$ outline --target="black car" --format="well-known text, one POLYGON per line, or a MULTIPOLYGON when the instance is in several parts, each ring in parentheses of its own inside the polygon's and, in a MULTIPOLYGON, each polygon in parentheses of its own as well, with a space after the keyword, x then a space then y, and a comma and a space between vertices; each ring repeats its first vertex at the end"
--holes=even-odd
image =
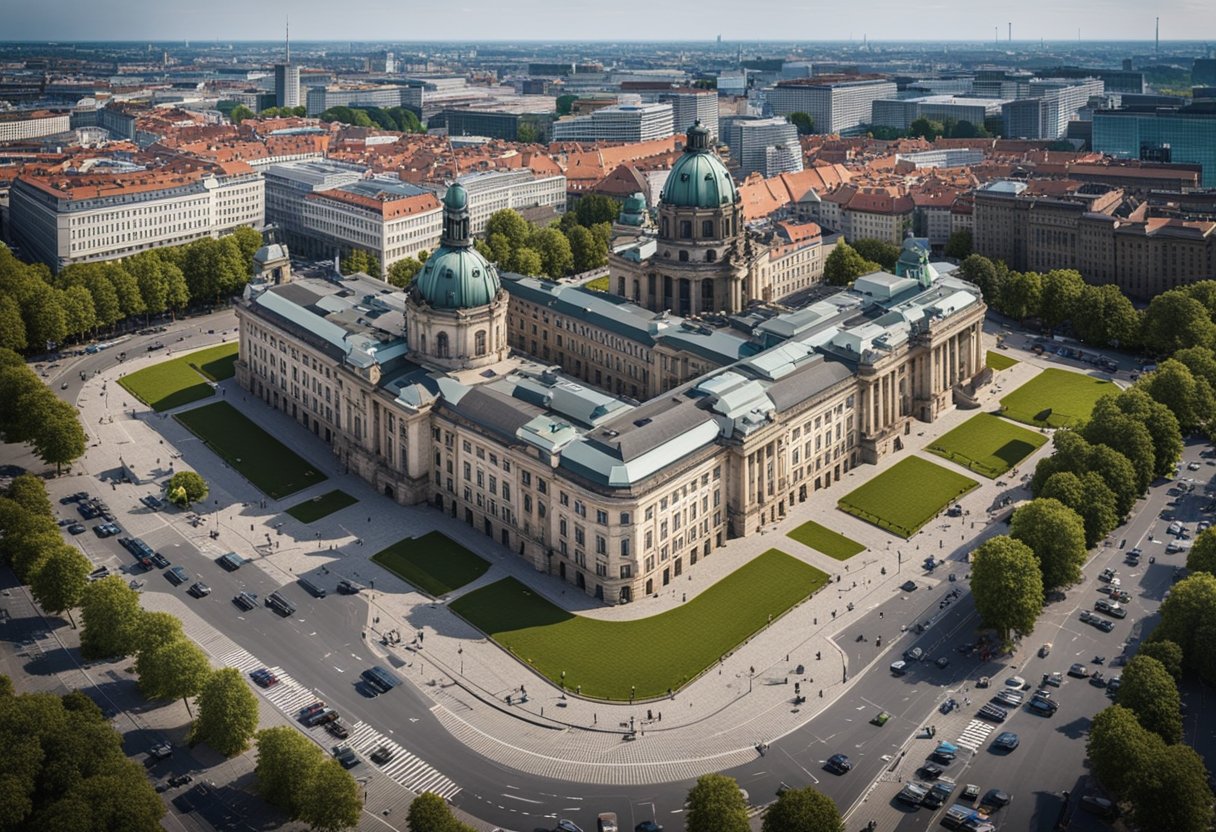
POLYGON ((852 764, 846 755, 837 753, 833 755, 826 760, 824 768, 830 772, 841 775, 851 770, 852 764))
POLYGON ((394 752, 387 745, 379 745, 370 755, 370 759, 375 763, 379 765, 383 765, 391 761, 394 757, 394 752))
POLYGON ((935 763, 927 762, 920 767, 919 773, 925 780, 935 780, 940 777, 944 773, 944 769, 935 763))
POLYGON ((334 746, 332 750, 332 755, 344 768, 349 769, 361 763, 355 751, 345 744, 341 746, 334 746))
POLYGON ((326 730, 332 735, 340 739, 345 739, 349 737, 349 729, 340 719, 336 718, 325 725, 326 730))
POLYGON ((68 532, 73 535, 78 535, 84 533, 87 527, 79 523, 74 523, 66 527, 68 532))
POLYGON ((156 567, 162 569, 166 568, 171 564, 166 557, 159 553, 154 553, 149 558, 150 562, 156 567))
POLYGON ((257 606, 257 595, 247 592, 242 592, 233 597, 233 603, 243 610, 248 611, 255 609, 257 606))
POLYGON ((1043 716, 1049 717, 1054 715, 1058 709, 1059 705, 1053 700, 1048 698, 1036 696, 1028 703, 1027 707, 1030 712, 1043 716))
POLYGON ((1008 711, 1004 709, 991 704, 985 704, 979 711, 977 715, 983 719, 998 722, 1003 722, 1008 716, 1008 711))
POLYGON ((173 566, 164 573, 166 579, 176 586, 178 586, 188 581, 190 576, 181 566, 173 566))
POLYGON ((908 580, 901 585, 901 590, 905 592, 911 592, 917 590, 917 584, 912 580, 908 580))
POLYGON ((338 582, 336 589, 339 594, 358 594, 362 588, 348 580, 344 579, 338 582))
POLYGON ((201 598, 205 597, 211 593, 211 587, 200 581, 194 583, 189 587, 188 592, 191 595, 196 598, 201 598))

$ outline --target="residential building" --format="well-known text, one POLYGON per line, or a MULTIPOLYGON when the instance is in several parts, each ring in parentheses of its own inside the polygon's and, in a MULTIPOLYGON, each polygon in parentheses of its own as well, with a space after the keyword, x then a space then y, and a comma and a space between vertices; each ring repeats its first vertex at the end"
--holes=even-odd
POLYGON ((132 165, 116 173, 59 173, 51 175, 22 174, 16 178, 10 190, 10 226, 12 236, 27 252, 56 270, 71 263, 118 259, 146 250, 185 243, 204 237, 217 237, 242 226, 261 228, 264 221, 264 181, 261 174, 241 161, 220 165, 192 164, 170 165, 152 171, 132 165))
POLYGON ((19 141, 70 132, 71 128, 71 114, 66 112, 41 111, 20 111, 0 114, 0 143, 19 141))
POLYGON ((914 121, 921 118, 939 121, 968 122, 981 128, 1001 118, 1004 101, 1000 99, 987 99, 963 97, 951 95, 933 95, 902 99, 873 101, 871 124, 901 130, 908 130, 914 121))
POLYGON ((815 132, 847 135, 863 132, 863 126, 871 120, 874 100, 896 99, 897 84, 879 76, 818 76, 780 82, 768 92, 768 100, 774 115, 787 116, 795 112, 805 112, 813 118, 815 132))
POLYGON ((1099 110, 1094 113, 1093 146, 1095 151, 1121 159, 1136 159, 1145 161, 1199 164, 1202 168, 1202 185, 1206 188, 1216 188, 1216 100, 1182 107, 1147 110, 1099 110))
POLYGON ((731 120, 729 133, 723 137, 730 147, 731 155, 738 165, 739 178, 745 178, 753 172, 759 172, 768 177, 784 172, 796 172, 802 170, 802 155, 797 128, 783 117, 763 118, 737 118, 731 120), (768 172, 769 163, 767 149, 780 146, 796 151, 785 156, 794 156, 789 168, 768 172))
POLYGON ((968 148, 935 148, 930 150, 896 154, 896 160, 911 163, 916 169, 937 168, 966 167, 977 165, 984 161, 985 155, 984 150, 968 148))
POLYGON ((557 142, 566 141, 632 143, 662 139, 673 135, 673 106, 669 103, 623 104, 598 109, 588 115, 571 117, 558 120, 552 125, 552 141, 557 142))
POLYGON ((1092 96, 1103 96, 1104 89, 1103 82, 1098 79, 1067 80, 1063 79, 1036 79, 1026 82, 1027 95, 1003 104, 1001 114, 1004 121, 1004 137, 1009 138, 1036 139, 1057 139, 1066 135, 1069 123, 1079 119, 1079 111, 1085 108, 1092 96))
POLYGON ((300 84, 300 69, 299 65, 289 63, 275 64, 275 107, 299 107, 305 102, 301 100, 300 84))
POLYGON ((479 235, 484 233, 488 219, 497 211, 507 209, 515 210, 531 220, 543 223, 545 217, 565 212, 567 180, 563 175, 537 175, 528 168, 514 170, 477 172, 463 175, 456 180, 468 194, 470 210, 471 233, 479 235))

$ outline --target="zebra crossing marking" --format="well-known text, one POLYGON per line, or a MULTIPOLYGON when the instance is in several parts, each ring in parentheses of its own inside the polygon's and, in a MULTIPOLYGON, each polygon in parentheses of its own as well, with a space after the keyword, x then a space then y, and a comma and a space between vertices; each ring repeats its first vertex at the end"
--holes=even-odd
POLYGON ((368 724, 361 721, 353 726, 346 744, 363 756, 367 756, 382 744, 393 752, 392 760, 380 767, 381 773, 413 792, 418 793, 432 791, 449 800, 461 790, 459 786, 424 761, 409 752, 397 743, 381 734, 368 724))
POLYGON ((957 744, 968 748, 974 752, 978 751, 978 747, 983 743, 988 735, 994 730, 994 726, 986 722, 973 718, 957 740, 957 744))

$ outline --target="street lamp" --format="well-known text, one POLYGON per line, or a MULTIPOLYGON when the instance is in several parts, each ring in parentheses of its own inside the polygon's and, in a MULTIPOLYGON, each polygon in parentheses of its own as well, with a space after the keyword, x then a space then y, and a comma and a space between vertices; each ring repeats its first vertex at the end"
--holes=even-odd
POLYGON ((463 677, 463 648, 461 645, 458 649, 458 654, 460 658, 460 672, 463 677))

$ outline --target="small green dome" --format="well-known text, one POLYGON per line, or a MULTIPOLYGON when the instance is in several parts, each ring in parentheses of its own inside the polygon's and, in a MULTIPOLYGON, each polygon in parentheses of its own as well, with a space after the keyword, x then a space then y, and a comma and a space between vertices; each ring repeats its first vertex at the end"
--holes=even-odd
POLYGON ((708 147, 709 133, 698 121, 689 129, 684 153, 674 164, 664 186, 661 196, 661 203, 679 207, 712 208, 733 204, 738 197, 732 177, 724 165, 708 147))
POLYGON ((455 248, 441 247, 427 261, 415 280, 416 291, 430 306, 440 309, 461 309, 487 305, 493 301, 501 286, 496 268, 490 263, 474 248, 455 248))
POLYGON ((463 211, 467 209, 468 203, 468 197, 467 190, 459 183, 453 183, 447 190, 443 200, 443 204, 446 209, 454 211, 463 211))

